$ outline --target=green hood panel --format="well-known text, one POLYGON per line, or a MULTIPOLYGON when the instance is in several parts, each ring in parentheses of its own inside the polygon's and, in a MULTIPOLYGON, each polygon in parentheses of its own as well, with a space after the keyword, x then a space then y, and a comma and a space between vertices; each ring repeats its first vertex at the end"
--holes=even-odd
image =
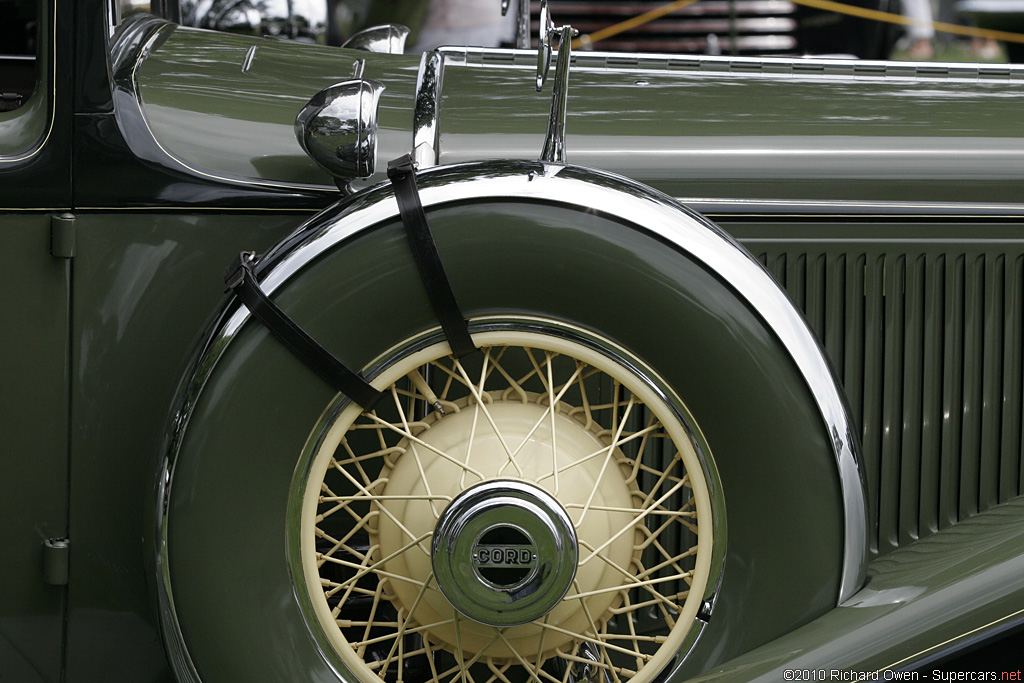
MULTIPOLYGON (((769 200, 1017 203, 1024 174, 1024 130, 1018 125, 1024 102, 1024 68, 1001 65, 908 65, 837 60, 739 59, 576 53, 570 77, 567 134, 568 162, 622 174, 681 198, 769 200)), ((252 185, 333 190, 332 180, 303 154, 292 127, 300 108, 321 88, 362 75, 386 84, 379 110, 377 173, 363 185, 385 180, 386 162, 418 147, 418 159, 444 164, 495 158, 537 159, 547 126, 551 83, 542 94, 535 91, 535 54, 524 50, 442 49, 434 87, 417 88, 422 63, 419 56, 374 54, 300 43, 213 33, 166 24, 154 32, 130 73, 146 129, 166 155, 198 175, 252 185), (413 132, 415 111, 432 106, 437 113, 426 156, 413 132)))
POLYGON ((149 132, 164 151, 191 170, 218 179, 253 179, 261 183, 334 190, 333 180, 307 157, 297 142, 293 126, 298 112, 314 94, 325 87, 356 77, 362 59, 367 61, 366 75, 376 70, 368 64, 385 59, 389 66, 387 86, 380 103, 380 158, 392 158, 408 151, 418 58, 386 56, 274 39, 247 37, 165 25, 150 40, 150 49, 142 52, 133 80, 149 132))

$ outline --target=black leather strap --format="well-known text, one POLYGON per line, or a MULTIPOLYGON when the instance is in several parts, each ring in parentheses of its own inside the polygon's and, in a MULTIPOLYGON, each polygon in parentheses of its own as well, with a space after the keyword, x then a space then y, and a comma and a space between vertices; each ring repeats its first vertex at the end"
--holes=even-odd
POLYGON ((343 393, 366 410, 370 410, 382 394, 357 374, 351 370, 305 332, 262 292, 253 269, 254 253, 243 251, 228 269, 225 278, 229 291, 233 291, 256 319, 260 321, 272 335, 312 370, 335 389, 343 393))
POLYGON ((415 177, 415 168, 411 155, 406 155, 388 163, 388 176, 394 187, 396 198, 412 251, 429 299, 455 357, 461 357, 473 352, 475 348, 465 319, 457 303, 453 290, 447 277, 421 203, 415 177))

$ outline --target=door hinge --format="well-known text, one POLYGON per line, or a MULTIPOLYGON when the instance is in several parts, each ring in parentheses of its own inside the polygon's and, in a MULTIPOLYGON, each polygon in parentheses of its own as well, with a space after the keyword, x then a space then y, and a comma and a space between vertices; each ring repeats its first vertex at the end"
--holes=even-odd
POLYGON ((50 235, 50 252, 53 257, 70 259, 75 255, 76 239, 75 215, 70 213, 64 213, 51 216, 50 235))
POLYGON ((69 578, 69 565, 70 543, 69 538, 51 538, 43 541, 43 578, 46 583, 52 585, 67 585, 69 578))

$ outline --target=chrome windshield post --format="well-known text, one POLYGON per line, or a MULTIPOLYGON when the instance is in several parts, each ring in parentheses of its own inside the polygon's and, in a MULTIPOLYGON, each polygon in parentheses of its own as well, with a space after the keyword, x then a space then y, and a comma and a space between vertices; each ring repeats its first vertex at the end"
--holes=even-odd
POLYGON ((547 131, 541 156, 542 161, 550 163, 565 164, 566 160, 565 138, 568 88, 571 56, 571 40, 578 32, 570 26, 564 26, 547 32, 547 42, 549 51, 552 33, 558 32, 559 36, 558 52, 547 131))

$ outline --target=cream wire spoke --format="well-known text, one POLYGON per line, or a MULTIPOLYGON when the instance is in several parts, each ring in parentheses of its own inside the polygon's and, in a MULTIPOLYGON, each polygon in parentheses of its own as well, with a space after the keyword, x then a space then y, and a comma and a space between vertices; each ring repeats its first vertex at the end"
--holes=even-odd
POLYGON ((373 419, 378 420, 381 425, 406 438, 411 442, 422 446, 444 459, 458 466, 483 479, 484 475, 454 458, 448 454, 434 447, 408 432, 403 430, 389 422, 378 417, 374 416, 373 419))
MULTIPOLYGON (((611 659, 608 653, 607 644, 602 636, 602 630, 597 625, 585 600, 582 600, 580 604, 589 625, 595 636, 596 641, 601 651, 601 662, 607 659, 608 668, 611 672, 614 680, 619 683, 618 675, 612 665, 611 659)), ((579 594, 580 592, 578 581, 574 580, 574 587, 579 594)), ((599 665, 596 661, 594 665, 599 665)))
MULTIPOLYGON (((373 623, 378 620, 375 619, 384 591, 384 581, 379 581, 377 585, 368 619, 368 622, 364 628, 363 640, 368 639, 373 623)), ((366 648, 361 646, 358 651, 364 656, 366 648)))
MULTIPOLYGON (((596 666, 614 671, 629 676, 634 676, 637 672, 632 670, 626 669, 622 667, 616 667, 612 665, 606 665, 597 661, 589 659, 570 653, 562 653, 560 657, 569 662, 578 663, 591 666, 596 666)), ((646 656, 647 660, 651 657, 646 656)))
MULTIPOLYGON (((526 354, 533 368, 529 376, 536 376, 541 383, 543 391, 542 394, 547 394, 551 389, 551 385, 548 372, 545 372, 542 365, 538 364, 536 357, 534 355, 534 349, 526 349, 526 354)), ((545 363, 549 368, 553 352, 545 351, 545 363)))
POLYGON ((502 642, 512 653, 514 657, 533 680, 537 681, 537 683, 541 683, 539 678, 536 673, 532 670, 528 662, 525 661, 518 651, 507 639, 504 634, 505 629, 496 629, 496 632, 502 642))
MULTIPOLYGON (((370 566, 362 565, 357 566, 353 563, 346 562, 335 558, 323 558, 327 561, 336 563, 349 568, 355 568, 358 570, 354 576, 346 581, 354 585, 358 580, 372 571, 376 571, 386 563, 417 545, 427 538, 431 536, 433 532, 428 532, 419 538, 414 540, 405 546, 391 553, 386 557, 379 560, 370 566)), ((426 586, 433 577, 432 573, 423 585, 426 586)), ((369 558, 370 554, 366 556, 369 558)))
MULTIPOLYGON (((594 591, 582 596, 567 596, 566 599, 577 598, 584 598, 599 594, 631 589, 639 588, 651 594, 657 600, 669 605, 673 610, 678 611, 679 607, 668 598, 653 588, 654 582, 643 582, 635 575, 603 555, 598 553, 597 557, 612 569, 623 576, 628 582, 597 591, 594 591)), ((644 568, 642 562, 635 561, 641 573, 644 568)), ((581 543, 586 549, 590 549, 589 545, 581 543)), ((669 577, 673 579, 682 577, 669 577)))
MULTIPOLYGON (((532 427, 512 454, 513 458, 520 453, 522 449, 530 440, 546 419, 550 419, 551 425, 553 456, 558 454, 555 448, 555 425, 554 421, 556 416, 558 403, 563 397, 569 385, 565 385, 562 390, 557 395, 551 394, 549 407, 535 422, 532 427)), ((538 479, 538 482, 553 476, 555 477, 555 494, 557 491, 558 471, 556 467, 551 475, 546 475, 538 479)), ((604 453, 603 449, 597 453, 604 453)), ((555 467, 557 466, 557 460, 555 460, 555 467)))
POLYGON ((666 596, 652 589, 651 586, 676 580, 683 578, 683 575, 673 575, 675 576, 661 577, 640 581, 632 584, 615 586, 588 591, 570 596, 566 596, 565 600, 572 600, 576 599, 583 600, 598 595, 617 592, 625 588, 635 589, 636 588, 643 589, 651 593, 654 599, 670 607, 676 612, 680 611, 681 607, 673 602, 666 596))
POLYGON ((459 653, 457 657, 457 665, 460 672, 460 677, 469 683, 474 683, 474 680, 469 670, 498 640, 497 634, 467 662, 465 660, 465 652, 462 644, 461 629, 461 620, 457 611, 455 611, 456 634, 457 646, 459 653))
POLYGON ((565 383, 565 388, 556 397, 554 391, 554 384, 551 353, 546 353, 546 359, 547 363, 549 404, 548 411, 550 418, 552 470, 554 478, 554 493, 557 497, 559 490, 558 463, 558 454, 556 436, 557 436, 556 421, 556 410, 558 402, 570 385, 569 381, 565 383))
POLYGON ((341 550, 361 559, 367 556, 345 543, 338 541, 335 539, 317 529, 317 538, 321 538, 327 542, 332 544, 332 547, 326 552, 321 555, 330 556, 339 550, 341 550))
MULTIPOLYGON (((645 600, 633 603, 628 613, 632 614, 649 607, 657 607, 664 611, 666 608, 666 602, 662 598, 652 597, 645 600)), ((613 608, 609 611, 615 615, 622 615, 627 614, 627 611, 623 607, 613 608)), ((684 597, 689 591, 680 591, 682 592, 668 596, 676 598, 684 597)), ((667 603, 671 606, 671 602, 667 603)), ((669 614, 667 611, 663 613, 669 614)))
MULTIPOLYGON (((487 374, 487 368, 490 357, 489 353, 490 349, 486 349, 484 355, 484 361, 482 366, 479 387, 474 386, 462 363, 456 360, 456 369, 462 375, 467 386, 477 404, 494 431, 497 438, 510 462, 515 468, 519 476, 523 476, 523 470, 515 460, 510 449, 495 420, 485 405, 483 398, 484 394, 483 387, 487 374)), ((481 480, 487 477, 474 472, 481 480)))
POLYGON ((678 565, 680 560, 696 555, 697 549, 696 545, 681 554, 674 555, 667 552, 659 546, 658 548, 664 558, 662 562, 645 569, 642 573, 637 574, 637 578, 643 580, 648 576, 669 566, 672 566, 680 576, 691 573, 678 565))
POLYGON ((633 466, 629 481, 634 482, 639 475, 640 467, 644 460, 649 442, 649 435, 655 430, 663 427, 655 414, 652 412, 649 418, 647 427, 635 433, 641 435, 641 441, 637 448, 637 453, 633 461, 633 466))
MULTIPOLYGON (((528 393, 520 383, 510 375, 501 363, 496 360, 493 364, 498 373, 511 385, 505 389, 501 394, 502 400, 506 400, 511 393, 515 393, 521 402, 525 404, 529 401, 528 393)), ((502 352, 502 357, 505 355, 502 352)))
MULTIPOLYGON (((419 635, 434 629, 454 624, 454 619, 447 619, 421 625, 406 629, 405 634, 414 634, 419 635)), ((396 636, 393 632, 367 640, 351 643, 354 647, 358 645, 364 645, 368 646, 382 643, 392 639, 396 636)), ((373 623, 374 626, 382 627, 386 626, 398 628, 401 623, 397 621, 391 622, 384 622, 378 621, 373 623)), ((358 625, 364 625, 368 622, 363 621, 351 622, 358 625)))
MULTIPOLYGON (((579 641, 594 640, 600 638, 600 634, 596 633, 581 633, 550 624, 546 624, 545 627, 553 632, 569 636, 575 640, 579 641)), ((605 645, 612 651, 632 657, 637 654, 632 650, 608 643, 605 645)), ((650 654, 640 653, 645 660, 650 658, 650 654)), ((560 652, 559 656, 565 658, 570 657, 565 653, 560 652)))
POLYGON ((683 480, 665 492, 652 506, 643 509, 630 523, 626 525, 600 546, 594 550, 590 555, 579 563, 582 566, 591 560, 594 556, 613 542, 623 534, 633 529, 651 513, 653 507, 658 506, 683 486, 683 480))
MULTIPOLYGON (((351 594, 354 595, 368 596, 372 597, 375 593, 377 589, 362 588, 357 586, 352 588, 351 594)), ((325 591, 325 596, 329 598, 336 594, 336 590, 340 590, 341 586, 336 586, 330 591, 325 591)), ((340 613, 340 610, 344 603, 342 602, 335 608, 335 616, 340 613)), ((340 626, 343 620, 348 625, 352 620, 345 620, 336 619, 336 620, 340 626)), ((360 621, 355 623, 363 624, 364 622, 360 621)))
POLYGON ((330 496, 320 498, 324 502, 352 502, 365 501, 369 502, 384 501, 440 501, 451 502, 452 496, 444 495, 410 494, 412 495, 377 495, 372 498, 368 498, 360 495, 350 496, 330 496))
MULTIPOLYGON (((419 472, 422 485, 423 485, 428 497, 432 498, 433 495, 431 490, 430 481, 426 474, 415 443, 411 443, 410 448, 411 454, 419 472)), ((408 433, 413 433, 407 419, 406 412, 403 407, 399 396, 392 384, 392 394, 394 398, 394 402, 403 426, 408 433)), ((438 518, 439 514, 432 499, 429 499, 430 508, 435 520, 438 518)))
POLYGON ((365 485, 369 486, 373 482, 362 466, 362 462, 366 460, 370 460, 386 458, 391 455, 400 455, 404 450, 394 445, 387 445, 386 439, 382 439, 382 433, 378 430, 378 440, 384 443, 382 447, 363 456, 357 456, 347 438, 341 440, 341 446, 348 457, 341 460, 338 459, 336 450, 333 457, 333 461, 336 467, 339 466, 343 467, 351 464, 356 468, 362 478, 365 485))
MULTIPOLYGON (((668 509, 663 508, 659 509, 652 509, 648 516, 655 517, 669 517, 675 519, 687 519, 696 518, 696 513, 681 511, 675 511, 668 509)), ((594 511, 610 512, 615 513, 627 513, 632 514, 636 512, 636 508, 617 507, 593 505, 589 508, 594 511)), ((568 503, 563 506, 568 510, 577 509, 582 509, 583 504, 579 503, 568 503)))
POLYGON ((532 378, 536 376, 543 385, 543 374, 536 363, 532 353, 534 349, 523 347, 522 350, 524 355, 529 359, 532 369, 528 370, 525 375, 516 380, 519 385, 525 385, 532 378))
MULTIPOLYGON (((331 589, 325 591, 325 595, 328 599, 333 597, 344 588, 345 592, 340 598, 334 615, 336 618, 342 606, 357 588, 357 581, 346 581, 337 585, 331 587, 331 589)), ((359 564, 360 567, 365 568, 370 559, 369 554, 363 558, 359 564)), ((326 557, 322 559, 325 563, 332 561, 333 558, 326 557)))
POLYGON ((577 384, 581 395, 581 402, 583 405, 570 410, 568 415, 575 418, 581 413, 586 416, 582 426, 586 430, 590 430, 594 422, 591 406, 589 402, 586 384, 586 380, 599 372, 596 368, 592 368, 590 373, 585 372, 581 373, 577 380, 577 384))
MULTIPOLYGON (((636 653, 640 653, 639 637, 636 631, 633 615, 634 609, 629 596, 629 590, 622 591, 623 602, 622 613, 629 630, 628 637, 633 644, 633 648, 636 653)), ((643 665, 641 660, 638 655, 635 659, 637 670, 643 665)), ((628 636, 623 635, 624 638, 628 636)))
POLYGON ((469 390, 473 388, 473 382, 466 377, 463 377, 459 370, 461 364, 457 359, 449 358, 452 364, 451 367, 438 363, 434 365, 448 378, 445 387, 440 395, 444 398, 450 395, 452 384, 454 382, 469 390))
POLYGON ((664 635, 646 636, 648 635, 634 635, 611 633, 607 632, 607 626, 601 633, 601 638, 607 640, 628 640, 638 642, 647 642, 659 644, 666 642, 668 637, 664 635))
POLYGON ((465 459, 465 467, 460 474, 460 489, 466 488, 466 477, 476 437, 480 411, 480 401, 475 403, 472 419, 470 433, 467 445, 465 459))
POLYGON ((615 437, 612 442, 607 448, 607 454, 586 503, 579 518, 576 523, 577 528, 581 525, 598 490, 597 484, 602 480, 612 459, 615 452, 616 445, 627 420, 631 409, 634 404, 632 395, 624 412, 624 416, 618 425, 615 437))
MULTIPOLYGON (((384 458, 390 455, 400 455, 404 453, 404 449, 396 446, 393 446, 386 449, 376 451, 366 454, 357 456, 350 451, 350 457, 343 459, 334 458, 334 462, 338 466, 344 467, 348 465, 356 466, 366 461, 377 459, 384 458)), ((368 484, 372 481, 367 477, 364 483, 368 484)))
POLYGON ((566 661, 566 657, 567 653, 565 653, 560 650, 558 652, 558 657, 564 669, 562 678, 560 683, 568 683, 568 681, 572 671, 571 665, 566 661))
MULTIPOLYGON (((534 676, 539 676, 542 669, 544 649, 544 641, 546 630, 542 629, 539 636, 533 671, 534 676)), ((551 613, 545 615, 539 622, 542 626, 548 622, 551 613)))
MULTIPOLYGON (((640 471, 660 476, 664 476, 666 481, 674 483, 677 483, 681 481, 681 477, 668 474, 671 470, 671 468, 665 468, 657 469, 648 465, 641 463, 639 467, 640 471)), ((659 437, 660 439, 660 435, 655 435, 659 437)))
MULTIPOLYGON (((376 502, 377 509, 390 519, 408 538, 415 539, 416 537, 412 532, 408 530, 386 506, 382 505, 378 502, 376 502)), ((370 495, 368 491, 349 473, 343 468, 335 468, 344 476, 358 489, 364 492, 365 494, 370 495)), ((422 550, 429 555, 429 551, 421 546, 422 550)))
MULTIPOLYGON (((395 652, 395 648, 404 640, 404 636, 406 632, 406 628, 413 616, 427 590, 428 584, 435 578, 432 571, 426 581, 419 591, 412 606, 406 615, 395 637, 395 642, 385 661, 384 669, 385 673, 387 669, 387 664, 392 658, 395 652)), ((400 657, 399 667, 403 666, 400 657)), ((403 610, 399 610, 400 618, 403 610)))
MULTIPOLYGON (((377 575, 410 584, 418 587, 426 585, 425 582, 400 574, 383 570, 378 568, 374 570, 377 575)), ((335 558, 328 558, 328 562, 334 563, 344 567, 357 570, 363 567, 355 563, 349 562, 335 558)), ((333 581, 322 579, 326 585, 337 586, 344 585, 333 581)), ((436 588, 428 587, 428 590, 437 590, 436 588)))
MULTIPOLYGON (((653 507, 661 504, 661 501, 653 504, 649 502, 669 480, 669 476, 671 468, 664 470, 655 483, 650 486, 650 492, 641 504, 646 506, 653 507)), ((687 472, 679 481, 675 482, 674 489, 680 485, 685 486, 689 486, 689 477, 687 472)))
MULTIPOLYGON (((429 366, 438 369, 445 377, 445 382, 439 394, 439 401, 441 401, 443 405, 455 405, 446 399, 450 394, 453 382, 456 378, 439 361, 430 362, 429 366)), ((454 412, 458 412, 457 407, 454 412)))
MULTIPOLYGON (((423 636, 423 644, 427 661, 431 672, 431 681, 440 681, 441 679, 437 671, 434 652, 431 649, 429 638, 423 636)), ((450 620, 449 623, 453 623, 454 620, 450 620)))
MULTIPOLYGON (((584 465, 591 460, 606 454, 608 446, 602 448, 559 468, 558 472, 563 473, 579 466, 584 465)), ((613 448, 627 444, 636 439, 644 436, 656 430, 658 427, 649 427, 637 432, 630 433, 625 437, 612 444, 613 448)), ((660 474, 662 470, 651 470, 660 474)), ((633 479, 626 479, 628 484, 633 479)))
MULTIPOLYGON (((348 514, 352 517, 355 523, 353 527, 347 534, 343 535, 339 542, 345 543, 360 530, 365 528, 369 523, 371 519, 378 514, 372 509, 361 515, 346 505, 344 508, 348 514)), ((319 514, 313 519, 318 526, 328 515, 324 514, 319 514)), ((334 493, 326 485, 323 485, 321 489, 334 496, 334 493)))
MULTIPOLYGON (((657 535, 650 535, 647 540, 640 545, 644 549, 652 547, 656 549, 667 562, 672 564, 677 572, 684 573, 689 573, 677 565, 678 561, 686 558, 697 553, 697 545, 692 546, 689 550, 681 553, 670 553, 661 543, 657 535)), ((651 531, 642 526, 641 531, 645 534, 651 534, 651 531)), ((660 564, 656 567, 662 567, 665 563, 660 564)))
POLYGON ((499 668, 497 667, 493 658, 489 658, 486 664, 488 668, 492 673, 492 676, 488 679, 486 683, 491 683, 496 680, 500 680, 503 683, 511 683, 504 674, 512 665, 509 663, 505 663, 499 668))

